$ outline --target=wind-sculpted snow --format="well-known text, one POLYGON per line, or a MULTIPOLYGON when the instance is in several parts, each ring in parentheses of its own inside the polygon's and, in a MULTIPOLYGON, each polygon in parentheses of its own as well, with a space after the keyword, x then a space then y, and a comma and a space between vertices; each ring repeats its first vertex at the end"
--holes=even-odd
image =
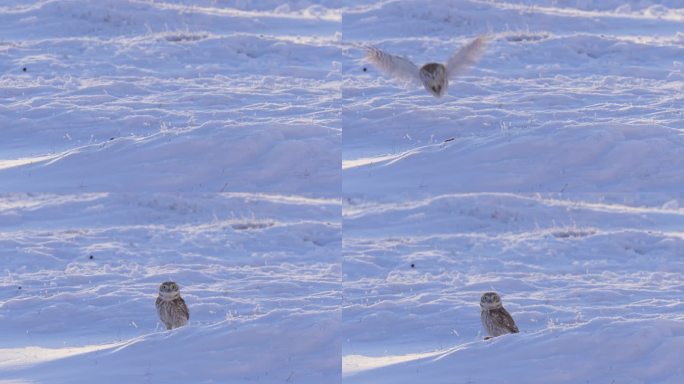
POLYGON ((283 381, 312 383, 339 379, 340 343, 339 321, 340 287, 340 210, 339 201, 280 195, 216 194, 125 194, 27 195, 13 194, 0 197, 0 264, 3 268, 0 280, 0 378, 31 382, 74 383, 98 381, 115 383, 122 380, 183 383, 213 380, 217 382, 283 381), (160 282, 176 280, 190 309, 190 325, 167 333, 159 321, 154 304, 160 282))
POLYGON ((81 0, 77 1, 45 1, 27 5, 8 4, 0 8, 0 54, 0 118, 4 135, 0 148, 0 189, 7 191, 83 192, 88 191, 162 191, 315 193, 332 196, 339 191, 341 146, 339 50, 339 11, 314 4, 287 9, 250 11, 197 3, 81 0))
POLYGON ((542 2, 534 6, 524 2, 461 1, 450 2, 394 1, 352 8, 343 14, 343 36, 346 44, 343 91, 343 189, 346 194, 376 199, 386 195, 414 198, 453 192, 502 191, 594 192, 613 191, 679 191, 684 181, 681 170, 684 165, 683 139, 684 118, 680 91, 684 85, 684 43, 681 30, 684 14, 680 2, 642 2, 630 8, 615 2, 590 1, 542 2), (479 63, 472 70, 449 85, 449 96, 440 99, 428 98, 420 88, 407 86, 386 77, 363 59, 363 53, 357 46, 372 45, 420 63, 444 60, 470 39, 481 34, 490 34, 491 42, 479 63))
POLYGON ((291 0, 0 0, 0 384, 245 383, 453 384, 458 383, 682 383, 684 341, 684 217, 682 187, 684 183, 684 6, 681 0, 291 0), (409 85, 385 75, 363 57, 373 47, 416 63, 443 62, 478 35, 489 41, 483 55, 471 55, 467 71, 449 82, 448 94, 435 99, 421 85, 409 85), (521 331, 485 341, 480 316, 480 296, 496 290, 521 331), (176 281, 190 312, 189 324, 167 332, 154 308, 160 282, 176 281))
POLYGON ((651 382, 676 383, 683 373, 675 351, 684 347, 684 307, 681 302, 684 268, 680 250, 684 247, 684 212, 672 195, 549 195, 492 193, 439 195, 425 200, 384 203, 346 201, 344 208, 343 275, 343 372, 348 383, 480 382, 573 383, 611 380, 633 383, 651 382), (486 342, 480 320, 479 297, 485 291, 497 291, 522 332, 486 342))
MULTIPOLYGON (((530 334, 524 339, 502 338, 486 343, 471 343, 445 351, 405 357, 409 359, 390 367, 379 368, 345 379, 344 383, 413 383, 419 381, 428 381, 432 383, 488 383, 492 382, 511 383, 521 382, 532 383, 561 383, 592 382, 657 383, 678 383, 684 372, 675 357, 684 342, 684 321, 648 320, 641 321, 598 319, 574 326, 558 327, 530 334)), ((367 367, 369 361, 376 366, 378 361, 355 357, 356 368, 367 367)))

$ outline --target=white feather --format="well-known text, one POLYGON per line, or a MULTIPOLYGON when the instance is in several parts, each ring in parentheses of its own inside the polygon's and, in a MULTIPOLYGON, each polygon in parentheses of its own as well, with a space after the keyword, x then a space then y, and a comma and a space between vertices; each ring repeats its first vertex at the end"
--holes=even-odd
POLYGON ((374 65, 386 74, 395 78, 417 84, 421 84, 419 76, 419 68, 408 59, 386 53, 374 47, 366 47, 366 58, 374 65))
POLYGON ((485 36, 480 36, 462 48, 457 52, 448 60, 446 65, 448 78, 452 79, 465 73, 470 67, 474 66, 484 51, 489 39, 485 36))

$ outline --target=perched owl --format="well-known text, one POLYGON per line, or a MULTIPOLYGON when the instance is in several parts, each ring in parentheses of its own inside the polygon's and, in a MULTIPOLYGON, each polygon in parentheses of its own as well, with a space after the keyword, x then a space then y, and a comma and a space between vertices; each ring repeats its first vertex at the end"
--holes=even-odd
POLYGON ((386 53, 374 47, 366 47, 366 58, 382 71, 391 76, 417 84, 422 84, 426 90, 436 97, 441 97, 447 92, 449 79, 453 79, 462 74, 469 68, 475 64, 483 52, 488 41, 487 36, 479 36, 456 53, 447 61, 446 65, 439 63, 430 63, 423 65, 420 69, 408 59, 386 53))
POLYGON ((181 297, 178 285, 174 282, 168 280, 160 285, 158 298, 156 300, 156 308, 159 315, 160 319, 165 325, 168 330, 186 325, 189 319, 189 312, 185 302, 181 297))
POLYGON ((487 339, 509 333, 518 333, 519 330, 510 314, 503 308, 500 296, 495 292, 487 292, 482 295, 480 303, 481 311, 481 321, 489 336, 484 339, 487 339))

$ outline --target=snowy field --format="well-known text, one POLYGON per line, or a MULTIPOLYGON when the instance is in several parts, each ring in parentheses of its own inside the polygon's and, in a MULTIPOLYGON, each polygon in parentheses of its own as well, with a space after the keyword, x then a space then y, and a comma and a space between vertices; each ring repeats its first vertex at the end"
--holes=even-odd
POLYGON ((424 383, 682 383, 681 352, 684 348, 684 95, 684 4, 679 0, 449 0, 293 0, 0 0, 0 384, 79 383, 424 383), (478 65, 450 84, 448 96, 439 98, 385 76, 363 58, 363 46, 370 45, 417 62, 443 61, 465 44, 483 33, 491 40, 478 65), (522 331, 484 342, 478 304, 482 291, 497 290, 522 331), (190 309, 190 325, 168 332, 160 325, 154 306, 158 286, 164 280, 176 280, 190 309))
POLYGON ((343 187, 345 194, 377 198, 413 196, 425 197, 458 191, 528 192, 680 191, 684 181, 684 58, 684 5, 680 0, 642 1, 591 0, 505 1, 464 0, 442 1, 371 1, 344 11, 342 21, 345 60, 343 64, 343 187), (491 42, 479 64, 466 75, 450 84, 449 95, 437 100, 421 87, 408 86, 385 76, 363 59, 362 45, 374 45, 390 53, 410 58, 417 64, 445 60, 468 41, 481 34, 490 34, 491 42))
POLYGON ((684 196, 648 195, 560 195, 473 193, 436 196, 428 199, 399 203, 348 203, 344 204, 343 275, 343 383, 434 383, 681 383, 684 373, 680 358, 684 345, 684 224, 684 211, 679 204, 684 196), (522 332, 485 341, 480 319, 479 299, 483 291, 497 290, 522 332))
POLYGON ((0 123, 3 132, 0 147, 0 191, 88 192, 93 191, 175 191, 208 192, 265 191, 284 193, 335 195, 339 193, 341 146, 340 92, 340 20, 339 12, 308 1, 280 7, 281 1, 222 1, 56 0, 23 1, 1 0, 0 9, 0 123))
POLYGON ((0 383, 148 383, 223 383, 262 382, 318 383, 340 381, 340 204, 336 201, 277 195, 170 195, 148 194, 11 195, 0 195, 0 383), (190 309, 190 325, 168 332, 159 322, 154 305, 160 282, 176 280, 190 309))
POLYGON ((679 351, 684 350, 684 210, 680 209, 684 179, 684 4, 676 0, 628 2, 588 0, 502 1, 457 0, 364 2, 343 11, 343 259, 343 382, 353 384, 488 383, 681 383, 684 377, 679 351), (371 45, 419 64, 445 60, 467 42, 484 33, 490 36, 490 45, 477 66, 450 85, 448 96, 437 99, 418 86, 408 86, 383 74, 363 58, 362 46, 371 45), (522 331, 485 342, 478 303, 482 292, 497 290, 522 331))

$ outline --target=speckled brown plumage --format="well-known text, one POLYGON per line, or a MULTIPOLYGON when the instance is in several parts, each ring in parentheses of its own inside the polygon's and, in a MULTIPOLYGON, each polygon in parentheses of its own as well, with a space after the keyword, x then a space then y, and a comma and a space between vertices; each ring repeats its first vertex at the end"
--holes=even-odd
POLYGON ((500 296, 495 292, 487 292, 482 295, 480 303, 481 311, 481 319, 483 326, 490 337, 496 337, 504 334, 513 333, 518 333, 519 330, 512 317, 506 309, 502 307, 500 296))
POLYGON ((161 284, 159 290, 159 295, 156 301, 156 308, 160 318, 168 330, 186 325, 189 319, 189 311, 187 305, 180 295, 179 286, 174 282, 168 281, 161 284))

